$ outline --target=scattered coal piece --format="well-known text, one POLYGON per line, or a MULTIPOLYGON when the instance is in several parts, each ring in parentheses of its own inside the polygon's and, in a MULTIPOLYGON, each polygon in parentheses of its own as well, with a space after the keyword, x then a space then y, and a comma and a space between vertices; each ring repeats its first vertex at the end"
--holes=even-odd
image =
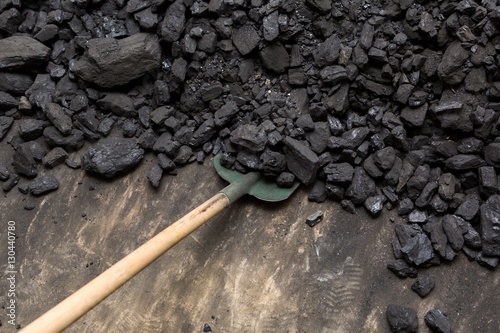
POLYGON ((3 186, 2 184, 2 189, 4 192, 8 192, 18 184, 20 178, 19 176, 14 174, 15 175, 10 176, 8 180, 4 182, 3 186))
POLYGON ((397 259, 387 265, 387 268, 393 272, 394 274, 400 278, 404 279, 409 277, 413 278, 417 276, 418 272, 417 272, 416 268, 412 267, 403 259, 397 259))
POLYGON ((320 222, 322 221, 324 213, 321 211, 317 211, 317 212, 311 215, 306 218, 306 224, 312 228, 320 222))
POLYGON ((402 306, 390 304, 387 308, 386 315, 391 331, 395 333, 414 333, 418 332, 418 319, 416 311, 410 308, 402 306))
POLYGON ((416 281, 411 285, 411 289, 415 292, 421 297, 423 298, 425 297, 431 292, 435 285, 435 280, 433 276, 427 273, 423 273, 418 275, 418 277, 416 281))
POLYGON ((133 139, 127 139, 111 138, 100 141, 96 146, 90 148, 82 157, 82 162, 83 168, 87 171, 101 175, 108 178, 112 178, 120 174, 129 170, 139 163, 144 158, 144 150, 138 146, 137 142, 133 139))
POLYGON ((62 148, 60 147, 56 147, 53 149, 42 158, 42 163, 46 166, 50 168, 52 168, 62 163, 67 159, 68 155, 66 151, 62 148))
POLYGON ((437 309, 430 310, 425 316, 424 320, 426 324, 433 332, 438 333, 450 333, 452 332, 451 328, 451 324, 448 317, 441 310, 437 309))
POLYGON ((156 188, 159 187, 161 179, 163 174, 163 170, 158 163, 154 163, 149 173, 148 178, 152 186, 156 188))
POLYGON ((479 265, 486 267, 490 269, 495 269, 498 264, 499 260, 499 258, 497 257, 492 257, 484 255, 483 252, 479 252, 475 258, 475 259, 479 265))
POLYGON ((50 174, 48 175, 39 176, 29 184, 29 189, 30 193, 36 196, 38 196, 58 189, 59 185, 59 183, 57 179, 53 175, 50 174))
POLYGON ((321 203, 325 201, 327 197, 326 185, 325 181, 320 179, 316 179, 312 188, 308 195, 308 200, 312 202, 316 202, 321 203))

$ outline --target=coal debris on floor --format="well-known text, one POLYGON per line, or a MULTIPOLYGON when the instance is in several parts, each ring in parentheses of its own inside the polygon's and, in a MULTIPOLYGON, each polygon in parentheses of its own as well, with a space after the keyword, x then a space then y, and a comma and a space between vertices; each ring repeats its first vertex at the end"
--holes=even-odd
POLYGON ((82 169, 110 178, 129 172, 148 154, 155 154, 157 161, 148 175, 151 186, 160 186, 162 179, 187 163, 202 163, 207 157, 221 153, 224 166, 240 172, 257 171, 275 179, 279 186, 290 187, 296 179, 311 187, 310 201, 336 202, 353 215, 360 206, 376 217, 384 209, 395 209, 408 224, 397 222, 393 245, 396 261, 388 265, 399 277, 414 276, 414 269, 451 261, 460 254, 494 270, 500 257, 500 178, 500 81, 498 48, 500 21, 499 7, 492 1, 426 2, 403 1, 387 5, 346 2, 337 5, 327 1, 145 1, 56 0, 47 2, 3 1, 0 28, 0 141, 15 149, 11 159, 0 164, 0 183, 6 193, 27 179, 32 185, 24 192, 42 195, 56 189, 57 179, 47 178, 54 168, 82 169))

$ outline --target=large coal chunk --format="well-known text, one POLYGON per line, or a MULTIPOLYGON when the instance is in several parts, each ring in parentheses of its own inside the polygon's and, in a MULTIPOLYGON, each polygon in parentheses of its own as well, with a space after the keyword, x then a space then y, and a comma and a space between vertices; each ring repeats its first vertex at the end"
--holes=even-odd
POLYGON ((177 41, 180 37, 185 27, 185 23, 186 19, 185 16, 186 8, 183 1, 178 0, 170 5, 165 13, 164 19, 161 26, 161 32, 163 39, 167 42, 171 43, 177 41))
POLYGON ((500 256, 500 195, 497 194, 492 196, 481 206, 480 211, 481 234, 482 242, 482 251, 485 256, 500 256))
POLYGON ((320 167, 320 162, 318 156, 309 148, 301 142, 290 137, 286 137, 283 141, 286 146, 285 149, 285 153, 287 161, 287 167, 300 181, 307 185, 312 183, 315 180, 317 171, 320 167))
POLYGON ((440 309, 435 309, 430 311, 425 315, 424 320, 426 324, 433 332, 438 333, 450 333, 452 332, 451 328, 451 324, 448 318, 440 309))
POLYGON ((386 314, 389 325, 392 332, 397 333, 414 333, 418 332, 418 319, 416 311, 410 308, 392 304, 387 307, 386 314))
POLYGON ((33 38, 25 36, 14 36, 6 38, 0 40, 0 59, 0 69, 10 69, 26 67, 30 67, 43 66, 48 62, 51 51, 49 48, 33 38))
POLYGON ((137 143, 134 139, 110 138, 112 139, 106 139, 100 142, 95 146, 89 149, 89 151, 82 156, 82 165, 85 170, 91 172, 101 175, 108 178, 112 178, 124 172, 129 170, 139 163, 144 158, 144 151, 137 143))
POLYGON ((32 194, 37 196, 40 195, 56 190, 59 186, 59 182, 58 181, 53 175, 49 174, 50 175, 46 175, 38 177, 29 184, 29 190, 32 194))
POLYGON ((87 41, 86 45, 87 49, 85 55, 77 61, 72 69, 76 74, 85 80, 92 82, 105 88, 110 88, 124 85, 135 79, 139 78, 147 72, 160 66, 161 50, 158 38, 153 34, 139 33, 123 39, 105 38, 98 38, 87 41))

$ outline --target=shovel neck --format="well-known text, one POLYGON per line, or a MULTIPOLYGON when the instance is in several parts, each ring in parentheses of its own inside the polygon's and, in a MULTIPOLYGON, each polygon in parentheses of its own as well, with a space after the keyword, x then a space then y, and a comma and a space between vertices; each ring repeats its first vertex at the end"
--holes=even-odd
POLYGON ((249 193, 252 187, 260 178, 260 174, 256 172, 251 172, 236 180, 226 187, 219 192, 226 194, 229 200, 229 204, 231 204, 238 199, 244 195, 249 193))

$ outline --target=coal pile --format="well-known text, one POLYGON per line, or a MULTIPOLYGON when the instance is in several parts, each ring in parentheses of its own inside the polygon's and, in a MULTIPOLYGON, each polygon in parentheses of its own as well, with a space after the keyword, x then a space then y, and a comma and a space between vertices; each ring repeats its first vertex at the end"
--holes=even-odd
POLYGON ((56 189, 57 179, 36 179, 40 168, 52 168, 62 163, 108 177, 119 176, 141 161, 145 153, 155 153, 157 160, 148 177, 153 186, 159 186, 162 177, 187 163, 202 162, 209 155, 222 153, 222 165, 243 172, 258 170, 282 186, 291 186, 295 179, 311 187, 310 201, 335 200, 351 213, 361 206, 375 217, 385 208, 394 209, 410 223, 397 226, 393 246, 396 260, 388 265, 399 277, 416 276, 416 268, 453 260, 460 252, 488 268, 496 268, 500 254, 500 170, 500 82, 499 78, 500 8, 495 1, 451 1, 351 2, 271 0, 209 0, 144 1, 56 0, 45 2, 2 1, 0 5, 0 140, 6 138, 15 120, 20 125, 8 142, 15 148, 12 165, 0 164, 0 178, 4 192, 13 189, 21 177, 35 180, 28 190, 37 195, 56 189), (81 162, 69 160, 67 153, 81 149, 85 142, 91 143, 81 162), (112 132, 122 138, 107 139, 112 132))

